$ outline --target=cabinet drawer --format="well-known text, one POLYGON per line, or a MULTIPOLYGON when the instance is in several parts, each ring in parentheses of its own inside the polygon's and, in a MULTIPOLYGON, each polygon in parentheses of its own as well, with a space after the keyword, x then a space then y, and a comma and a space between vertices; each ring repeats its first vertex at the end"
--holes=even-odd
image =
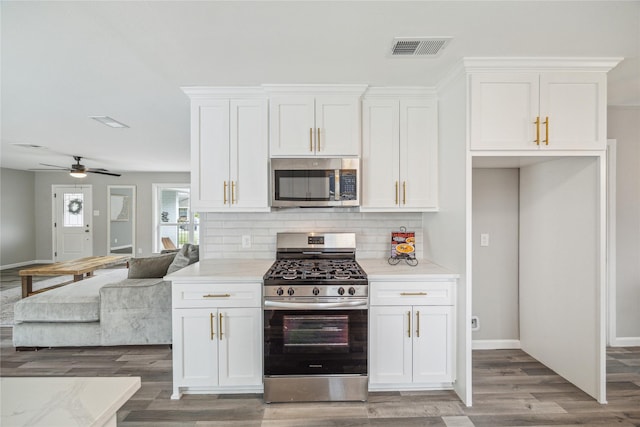
POLYGON ((258 282, 254 283, 202 283, 174 282, 172 285, 172 296, 173 308, 222 307, 261 307, 261 300, 262 284, 258 282))
POLYGON ((390 281, 388 282, 374 282, 370 283, 370 301, 371 305, 455 305, 455 282, 404 282, 390 281))

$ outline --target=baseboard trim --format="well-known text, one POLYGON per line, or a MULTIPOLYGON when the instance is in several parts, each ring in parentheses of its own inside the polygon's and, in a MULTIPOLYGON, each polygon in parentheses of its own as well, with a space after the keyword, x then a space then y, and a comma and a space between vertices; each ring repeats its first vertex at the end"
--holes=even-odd
POLYGON ((34 264, 45 264, 52 263, 55 261, 51 260, 29 260, 31 261, 26 261, 17 263, 4 265, 0 266, 0 270, 2 270, 14 268, 21 267, 34 264))
POLYGON ((521 345, 520 340, 507 339, 505 340, 472 340, 472 350, 485 350, 508 349, 521 349, 521 345))
POLYGON ((612 338, 610 345, 612 347, 633 347, 640 346, 640 337, 617 337, 613 339, 612 338))

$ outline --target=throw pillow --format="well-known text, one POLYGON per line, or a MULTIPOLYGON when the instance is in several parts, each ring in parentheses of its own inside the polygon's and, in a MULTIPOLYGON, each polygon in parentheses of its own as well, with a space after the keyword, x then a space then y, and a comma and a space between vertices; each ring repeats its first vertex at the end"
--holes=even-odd
POLYGON ((181 249, 177 253, 173 261, 168 267, 167 274, 170 274, 181 269, 198 261, 199 261, 199 246, 190 244, 184 244, 181 249))
POLYGON ((170 254, 141 258, 134 258, 129 261, 129 266, 128 279, 154 278, 163 278, 167 273, 167 269, 174 259, 177 253, 172 253, 170 254))

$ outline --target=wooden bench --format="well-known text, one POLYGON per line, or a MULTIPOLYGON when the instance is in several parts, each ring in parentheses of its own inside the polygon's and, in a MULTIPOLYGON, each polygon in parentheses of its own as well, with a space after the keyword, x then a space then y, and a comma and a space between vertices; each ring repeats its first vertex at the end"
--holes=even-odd
POLYGON ((86 277, 92 276, 95 270, 126 263, 131 257, 127 255, 120 255, 116 256, 96 256, 67 261, 19 270, 19 275, 22 279, 22 299, 32 294, 41 292, 65 285, 72 282, 61 283, 33 292, 33 276, 56 276, 73 275, 73 282, 79 281, 86 277))

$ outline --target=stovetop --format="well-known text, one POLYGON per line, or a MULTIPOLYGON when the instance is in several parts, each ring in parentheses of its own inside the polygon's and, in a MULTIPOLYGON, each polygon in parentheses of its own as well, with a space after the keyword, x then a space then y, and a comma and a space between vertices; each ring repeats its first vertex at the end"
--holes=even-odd
POLYGON ((294 284, 298 285, 307 284, 328 284, 342 282, 353 284, 367 284, 367 278, 366 274, 355 260, 351 259, 280 259, 275 261, 269 270, 264 276, 265 284, 294 284))

